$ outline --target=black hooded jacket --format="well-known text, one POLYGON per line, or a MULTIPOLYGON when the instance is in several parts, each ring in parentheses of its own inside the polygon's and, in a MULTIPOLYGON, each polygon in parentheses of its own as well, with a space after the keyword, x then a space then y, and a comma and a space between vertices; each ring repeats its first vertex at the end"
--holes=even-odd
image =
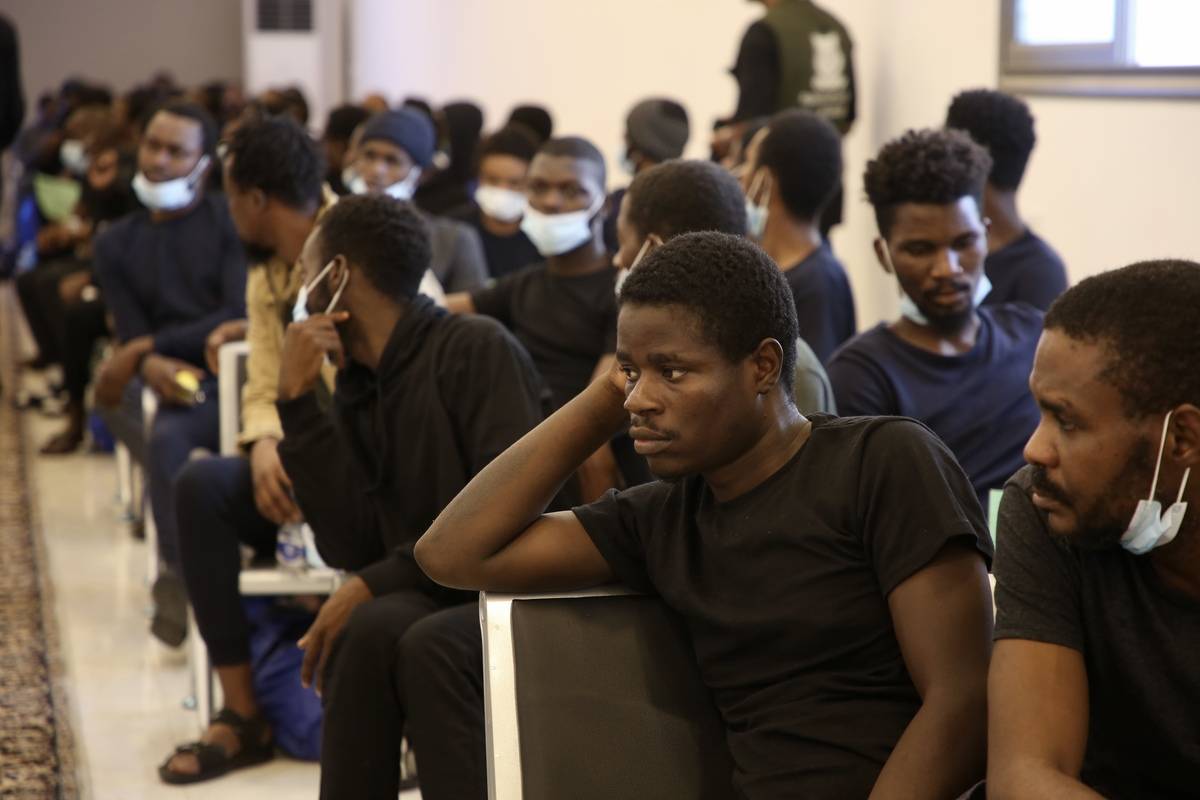
POLYGON ((501 325, 485 317, 449 315, 418 295, 395 326, 376 372, 352 362, 339 373, 331 412, 323 412, 314 392, 277 404, 285 435, 278 452, 293 486, 298 505, 313 530, 321 556, 329 566, 358 572, 375 596, 402 590, 420 590, 446 603, 468 600, 471 596, 437 586, 422 573, 412 557, 413 546, 446 504, 488 463, 542 420, 547 394, 527 352, 501 325))

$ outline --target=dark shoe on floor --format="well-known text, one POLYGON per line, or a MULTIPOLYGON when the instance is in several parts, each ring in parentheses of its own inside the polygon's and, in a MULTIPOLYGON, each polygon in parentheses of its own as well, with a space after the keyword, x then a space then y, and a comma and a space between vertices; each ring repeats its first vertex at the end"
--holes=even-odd
POLYGON ((60 455, 73 453, 82 445, 84 438, 82 430, 71 427, 67 429, 49 439, 40 449, 40 453, 44 455, 60 455))
POLYGON ((178 647, 182 645, 187 636, 187 599, 185 586, 180 578, 168 572, 164 572, 159 575, 152 588, 152 595, 155 608, 150 632, 162 642, 171 647, 178 647))
POLYGON ((274 756, 274 746, 264 718, 246 719, 229 709, 222 709, 211 722, 227 725, 232 729, 239 742, 239 751, 231 757, 218 745, 198 741, 178 747, 159 768, 160 779, 167 784, 177 785, 197 783, 219 777, 237 769, 258 765, 271 760, 274 756), (178 755, 194 755, 200 768, 197 773, 176 772, 169 769, 171 761, 178 755))

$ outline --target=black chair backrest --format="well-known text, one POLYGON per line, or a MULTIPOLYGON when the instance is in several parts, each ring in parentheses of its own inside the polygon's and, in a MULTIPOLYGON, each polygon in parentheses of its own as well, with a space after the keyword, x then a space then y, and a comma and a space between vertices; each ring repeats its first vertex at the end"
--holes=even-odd
POLYGON ((701 677, 685 630, 680 620, 656 598, 645 596, 607 597, 513 601, 512 620, 523 792, 524 800, 612 800, 617 797, 644 800, 726 800, 733 797, 732 766, 722 722, 701 677))

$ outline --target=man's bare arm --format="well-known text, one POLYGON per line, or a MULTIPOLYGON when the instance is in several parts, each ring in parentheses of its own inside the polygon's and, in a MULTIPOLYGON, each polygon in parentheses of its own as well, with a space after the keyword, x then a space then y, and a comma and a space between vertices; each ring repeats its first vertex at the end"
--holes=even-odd
POLYGON ((1086 749, 1089 719, 1088 678, 1082 655, 1078 651, 1064 646, 1020 639, 1003 639, 996 643, 989 678, 989 730, 988 797, 1001 800, 1087 800, 1101 797, 1078 781, 1086 749))

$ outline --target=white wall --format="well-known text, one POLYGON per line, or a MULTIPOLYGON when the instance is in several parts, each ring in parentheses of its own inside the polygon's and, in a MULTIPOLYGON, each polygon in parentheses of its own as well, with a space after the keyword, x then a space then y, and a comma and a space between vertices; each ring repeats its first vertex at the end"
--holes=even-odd
MULTIPOLYGON (((692 115, 694 133, 689 155, 703 156, 710 122, 733 109, 736 86, 727 73, 745 25, 759 14, 759 6, 739 0, 506 0, 356 0, 350 35, 350 88, 355 97, 378 89, 394 100, 407 94, 425 95, 435 102, 469 97, 485 107, 489 128, 501 123, 513 103, 536 99, 554 110, 559 132, 587 134, 616 166, 625 111, 639 98, 660 93, 680 98, 692 115)), ((1171 255, 1200 259, 1200 192, 1184 190, 1184 181, 1200 177, 1200 102, 1070 98, 1030 98, 1040 137, 1021 198, 1027 218, 1063 255, 1073 280, 1141 258, 1171 255)), ((896 313, 896 288, 877 268, 870 246, 876 228, 860 187, 864 163, 884 142, 907 128, 940 124, 951 96, 962 88, 996 85, 999 41, 999 0, 825 0, 825 6, 842 17, 855 40, 859 88, 859 121, 846 140, 847 222, 834 232, 833 245, 850 269, 862 328, 896 313)))
POLYGON ((186 86, 217 79, 239 80, 242 72, 240 0, 205 0, 199 2, 140 0, 0 0, 0 11, 12 20, 18 32, 27 103, 32 107, 39 92, 57 87, 66 77, 79 76, 123 91, 150 78, 158 69, 166 69, 186 86))
POLYGON ((737 84, 723 71, 733 64, 740 32, 755 15, 755 7, 743 0, 606 0, 602 2, 547 0, 353 0, 349 84, 355 97, 378 90, 394 102, 411 93, 439 102, 469 98, 484 107, 488 129, 502 125, 511 107, 521 102, 538 101, 553 110, 557 133, 585 135, 604 151, 614 168, 622 142, 624 113, 638 100, 657 93, 678 98, 688 107, 693 123, 692 153, 702 155, 712 120, 733 111, 737 84))

